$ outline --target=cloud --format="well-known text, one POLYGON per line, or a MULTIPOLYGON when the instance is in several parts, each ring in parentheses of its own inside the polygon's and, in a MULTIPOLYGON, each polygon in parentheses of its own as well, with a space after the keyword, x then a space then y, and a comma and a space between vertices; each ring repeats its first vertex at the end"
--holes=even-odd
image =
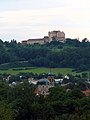
MULTIPOLYGON (((61 30, 65 31, 67 37, 79 37, 82 39, 84 36, 90 38, 89 32, 90 30, 90 16, 89 18, 90 13, 90 9, 89 4, 90 6, 90 1, 88 0, 63 0, 62 2, 59 0, 57 0, 53 2, 52 0, 44 1, 39 0, 37 1, 39 2, 35 3, 36 0, 13 0, 14 1, 10 3, 10 6, 12 5, 13 6, 9 9, 8 9, 9 5, 8 7, 6 7, 8 10, 2 10, 0 13, 0 35, 3 39, 7 39, 14 38, 18 40, 19 41, 23 39, 25 39, 37 37, 42 37, 45 35, 47 35, 47 32, 51 30, 61 30), (20 5, 20 4, 22 1, 22 5, 20 5), (14 9, 11 8, 14 6, 14 9), (20 6, 20 8, 19 9, 19 4, 20 6), (25 3, 25 8, 24 6, 25 3), (18 2, 18 6, 17 4, 18 2)), ((2 0, 4 1, 6 0, 2 0)), ((8 3, 7 1, 6 3, 8 3)))

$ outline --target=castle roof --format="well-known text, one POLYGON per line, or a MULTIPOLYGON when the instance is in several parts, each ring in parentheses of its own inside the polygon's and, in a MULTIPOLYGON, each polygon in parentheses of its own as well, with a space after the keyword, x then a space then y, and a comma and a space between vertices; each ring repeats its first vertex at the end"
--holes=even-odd
POLYGON ((29 39, 26 41, 43 41, 43 38, 38 38, 36 39, 29 39))

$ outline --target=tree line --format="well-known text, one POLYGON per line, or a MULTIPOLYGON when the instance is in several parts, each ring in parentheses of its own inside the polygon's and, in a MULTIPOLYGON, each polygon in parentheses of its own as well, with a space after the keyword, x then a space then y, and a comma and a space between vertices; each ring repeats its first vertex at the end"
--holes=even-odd
MULTIPOLYGON (((65 43, 61 43, 61 42, 55 40, 50 43, 49 43, 42 45, 38 44, 28 45, 22 45, 21 43, 17 43, 17 41, 15 40, 11 40, 11 42, 6 42, 8 41, 2 42, 4 41, 0 40, 0 64, 4 64, 8 67, 29 66, 46 67, 68 67, 75 68, 77 70, 89 70, 90 68, 90 42, 85 39, 80 42, 80 41, 76 39, 72 39, 68 38, 65 43), (9 63, 11 64, 8 64, 9 63)), ((4 67, 4 65, 1 65, 2 67, 3 69, 4 67)))

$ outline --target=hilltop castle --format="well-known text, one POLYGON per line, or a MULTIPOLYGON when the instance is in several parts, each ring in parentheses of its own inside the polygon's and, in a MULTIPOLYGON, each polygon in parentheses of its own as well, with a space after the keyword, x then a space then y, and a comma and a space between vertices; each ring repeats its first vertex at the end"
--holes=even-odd
POLYGON ((50 31, 52 32, 48 32, 48 36, 44 36, 44 38, 31 39, 25 40, 22 41, 22 44, 34 44, 35 43, 44 44, 48 42, 50 42, 54 40, 61 41, 59 42, 64 42, 65 40, 65 33, 62 31, 63 32, 59 31, 50 31))

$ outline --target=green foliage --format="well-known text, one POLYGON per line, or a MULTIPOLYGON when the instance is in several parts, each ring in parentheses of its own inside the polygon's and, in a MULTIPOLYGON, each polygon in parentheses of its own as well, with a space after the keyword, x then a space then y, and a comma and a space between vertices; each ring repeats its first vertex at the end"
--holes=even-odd
MULTIPOLYGON (((3 71, 1 68, 0 72, 1 74, 5 74, 5 73, 13 75, 20 74, 20 73, 25 74, 23 73, 27 74, 31 74, 29 73, 36 74, 42 74, 46 73, 46 74, 50 72, 50 68, 38 67, 28 67, 28 70, 27 67, 19 67, 21 68, 17 67, 19 68, 12 68, 5 70, 7 69, 3 69, 3 71)), ((56 75, 59 73, 60 73, 65 75, 70 73, 71 74, 77 74, 74 72, 72 72, 72 68, 52 68, 53 73, 56 75)), ((34 76, 33 74, 32 76, 34 76)))
POLYGON ((0 102, 0 120, 14 120, 14 114, 10 108, 7 104, 1 101, 0 102))
POLYGON ((9 88, 8 84, 4 83, 6 82, 1 82, 0 80, 0 100, 3 100, 7 99, 7 92, 9 88))
POLYGON ((14 120, 14 113, 10 107, 10 106, 7 101, 8 99, 8 95, 9 87, 7 83, 3 82, 0 81, 0 120, 14 120))
POLYGON ((70 90, 71 91, 66 91, 66 89, 59 86, 60 87, 54 87, 50 89, 50 93, 49 95, 45 97, 41 95, 42 96, 35 96, 34 92, 37 86, 34 86, 25 81, 24 83, 15 85, 15 86, 10 87, 6 84, 2 82, 0 87, 1 89, 0 93, 3 93, 1 94, 0 95, 0 99, 3 95, 3 99, 0 102, 0 120, 67 120, 67 116, 68 118, 68 120, 89 120, 90 118, 90 96, 87 97, 83 96, 82 92, 80 90, 76 89, 70 90), (7 98, 6 96, 7 93, 7 98))
MULTIPOLYGON (((20 66, 19 67, 25 66, 29 66, 46 67, 63 67, 76 68, 76 70, 80 70, 82 71, 90 69, 90 42, 83 41, 81 42, 76 39, 66 39, 66 41, 65 43, 61 43, 61 42, 55 40, 50 43, 48 43, 44 45, 35 44, 33 45, 23 45, 19 43, 16 42, 16 40, 12 40, 11 42, 3 42, 1 39, 0 44, 0 64, 8 63, 9 64, 4 64, 7 65, 7 68, 14 67, 20 66)), ((3 65, 1 65, 1 69, 2 68, 5 66, 3 65)))
MULTIPOLYGON (((72 89, 68 91, 64 88, 60 87, 61 86, 51 88, 49 92, 51 93, 46 97, 42 96, 35 96, 34 92, 37 86, 30 85, 27 81, 23 82, 25 83, 10 86, 4 82, 0 82, 0 120, 68 120, 90 120, 90 96, 86 97, 84 96, 80 90, 73 88, 72 89)), ((56 67, 64 67, 75 68, 76 71, 82 70, 89 70, 90 68, 90 43, 85 40, 84 39, 81 43, 77 40, 67 39, 65 43, 61 43, 54 40, 53 42, 43 45, 36 44, 34 45, 23 45, 19 43, 17 43, 15 39, 10 42, 4 42, 0 39, 0 64, 2 64, 0 67, 9 70, 9 74, 13 70, 8 68, 30 66, 35 66, 34 71, 35 69, 34 73, 37 73, 45 72, 45 68, 41 68, 41 69, 35 67, 51 67, 49 68, 56 67)), ((69 81, 67 80, 63 81, 66 83, 71 81, 74 85, 76 81, 78 81, 76 86, 75 87, 80 89, 83 90, 85 86, 86 88, 86 83, 83 81, 87 78, 87 74, 82 74, 82 76, 76 76, 76 78, 69 74, 69 81), (79 80, 84 80, 82 81, 79 80)), ((20 78, 17 77, 19 76, 12 76, 10 81, 15 81, 20 78)), ((26 80, 28 77, 29 77, 33 75, 28 73, 24 76, 26 80)), ((18 71, 20 72, 24 71, 21 69, 17 70, 13 69, 14 73, 13 74, 18 71)), ((38 76, 38 74, 35 74, 35 78, 37 75, 39 79, 42 75, 38 76)), ((32 72, 32 68, 26 71, 32 72)), ((70 71, 73 69, 66 69, 66 71, 70 71)), ((51 69, 46 69, 47 73, 51 69)), ((58 77, 62 77, 62 75, 58 74, 58 77)), ((61 69, 60 68, 58 73, 61 73, 61 69)), ((64 70, 63 68, 64 72, 65 74, 65 68, 64 70)), ((7 77, 7 74, 4 75, 7 77)), ((2 80, 2 76, 0 76, 1 78, 2 80)), ((54 70, 57 71, 57 69, 54 70)), ((23 77, 23 72, 22 75, 23 77)))

